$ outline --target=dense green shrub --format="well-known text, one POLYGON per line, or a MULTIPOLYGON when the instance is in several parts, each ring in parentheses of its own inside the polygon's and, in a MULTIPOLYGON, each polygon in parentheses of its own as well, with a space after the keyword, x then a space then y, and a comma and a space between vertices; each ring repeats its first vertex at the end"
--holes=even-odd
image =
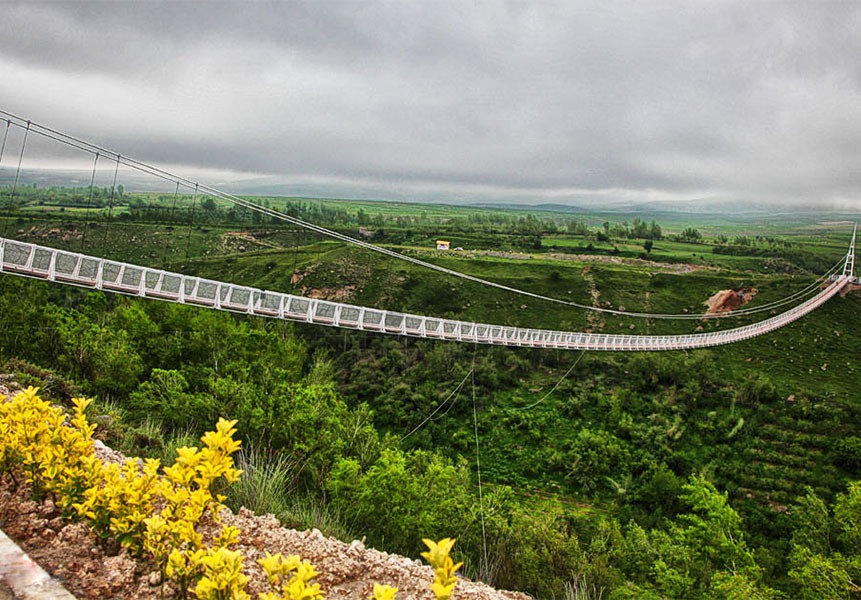
POLYGON ((327 486, 333 504, 354 531, 364 531, 371 543, 415 556, 421 548, 415 541, 422 536, 439 537, 443 531, 461 531, 467 526, 473 499, 469 473, 464 464, 454 464, 434 453, 423 451, 404 452, 396 449, 384 449, 375 463, 363 468, 357 459, 347 458, 338 461, 328 480, 327 486))

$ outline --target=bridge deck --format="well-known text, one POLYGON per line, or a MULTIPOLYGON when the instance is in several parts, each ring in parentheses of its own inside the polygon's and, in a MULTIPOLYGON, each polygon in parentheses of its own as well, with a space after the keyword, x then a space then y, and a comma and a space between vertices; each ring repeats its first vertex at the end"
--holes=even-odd
POLYGON ((268 291, 109 260, 8 239, 0 238, 0 272, 119 293, 256 315, 337 327, 424 338, 499 345, 561 349, 617 351, 652 351, 702 348, 737 342, 773 331, 813 311, 844 288, 852 277, 844 272, 817 295, 790 310, 755 324, 716 332, 681 335, 631 335, 557 331, 505 326, 446 319, 382 310, 268 291))

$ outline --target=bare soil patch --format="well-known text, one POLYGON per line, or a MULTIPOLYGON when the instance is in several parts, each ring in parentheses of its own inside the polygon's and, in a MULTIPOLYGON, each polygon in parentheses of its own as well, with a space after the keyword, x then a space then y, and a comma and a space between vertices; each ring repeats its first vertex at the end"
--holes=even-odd
POLYGON ((281 247, 264 239, 265 234, 255 234, 243 231, 236 232, 224 232, 221 237, 221 244, 222 250, 226 253, 244 252, 261 247, 275 249, 281 247))
POLYGON ((722 314, 729 313, 742 307, 748 303, 757 292, 757 288, 742 288, 738 290, 722 290, 716 293, 703 303, 708 307, 706 314, 722 314))

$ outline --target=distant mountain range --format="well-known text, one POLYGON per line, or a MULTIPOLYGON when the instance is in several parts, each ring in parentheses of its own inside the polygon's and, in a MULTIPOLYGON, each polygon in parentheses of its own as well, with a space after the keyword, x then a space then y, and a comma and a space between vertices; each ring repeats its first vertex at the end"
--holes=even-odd
MULTIPOLYGON (((200 181, 224 192, 238 195, 279 196, 310 198, 447 204, 495 209, 541 211, 618 219, 636 217, 647 220, 677 219, 686 215, 705 217, 716 216, 728 221, 746 221, 772 219, 789 220, 796 218, 807 221, 817 215, 833 219, 860 219, 861 207, 855 210, 817 205, 786 205, 717 198, 704 198, 672 201, 666 200, 633 201, 602 198, 576 198, 575 203, 552 202, 533 203, 518 197, 484 200, 479 200, 469 194, 438 190, 420 194, 384 184, 352 183, 286 183, 284 178, 273 176, 253 176, 221 181, 206 181, 203 176, 200 181)), ((18 185, 61 186, 87 186, 90 182, 91 173, 85 170, 23 169, 19 176, 18 185)), ((129 191, 174 192, 174 184, 130 169, 121 169, 118 181, 129 191)), ((14 181, 15 171, 9 167, 0 170, 0 187, 10 187, 14 181)), ((113 171, 102 170, 97 174, 96 186, 111 185, 113 171)), ((187 173, 189 179, 196 175, 187 173)))

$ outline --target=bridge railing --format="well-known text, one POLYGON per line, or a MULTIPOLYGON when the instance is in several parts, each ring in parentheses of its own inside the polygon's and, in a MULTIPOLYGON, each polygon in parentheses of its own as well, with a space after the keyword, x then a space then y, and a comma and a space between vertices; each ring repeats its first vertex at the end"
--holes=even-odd
POLYGON ((18 275, 113 292, 256 315, 337 327, 416 337, 464 342, 545 348, 617 351, 651 351, 702 348, 740 341, 775 330, 811 312, 841 290, 850 279, 845 274, 835 279, 819 294, 792 309, 755 324, 714 332, 677 335, 632 335, 558 331, 487 324, 389 311, 263 290, 104 259, 9 239, 0 238, 0 271, 18 275))

